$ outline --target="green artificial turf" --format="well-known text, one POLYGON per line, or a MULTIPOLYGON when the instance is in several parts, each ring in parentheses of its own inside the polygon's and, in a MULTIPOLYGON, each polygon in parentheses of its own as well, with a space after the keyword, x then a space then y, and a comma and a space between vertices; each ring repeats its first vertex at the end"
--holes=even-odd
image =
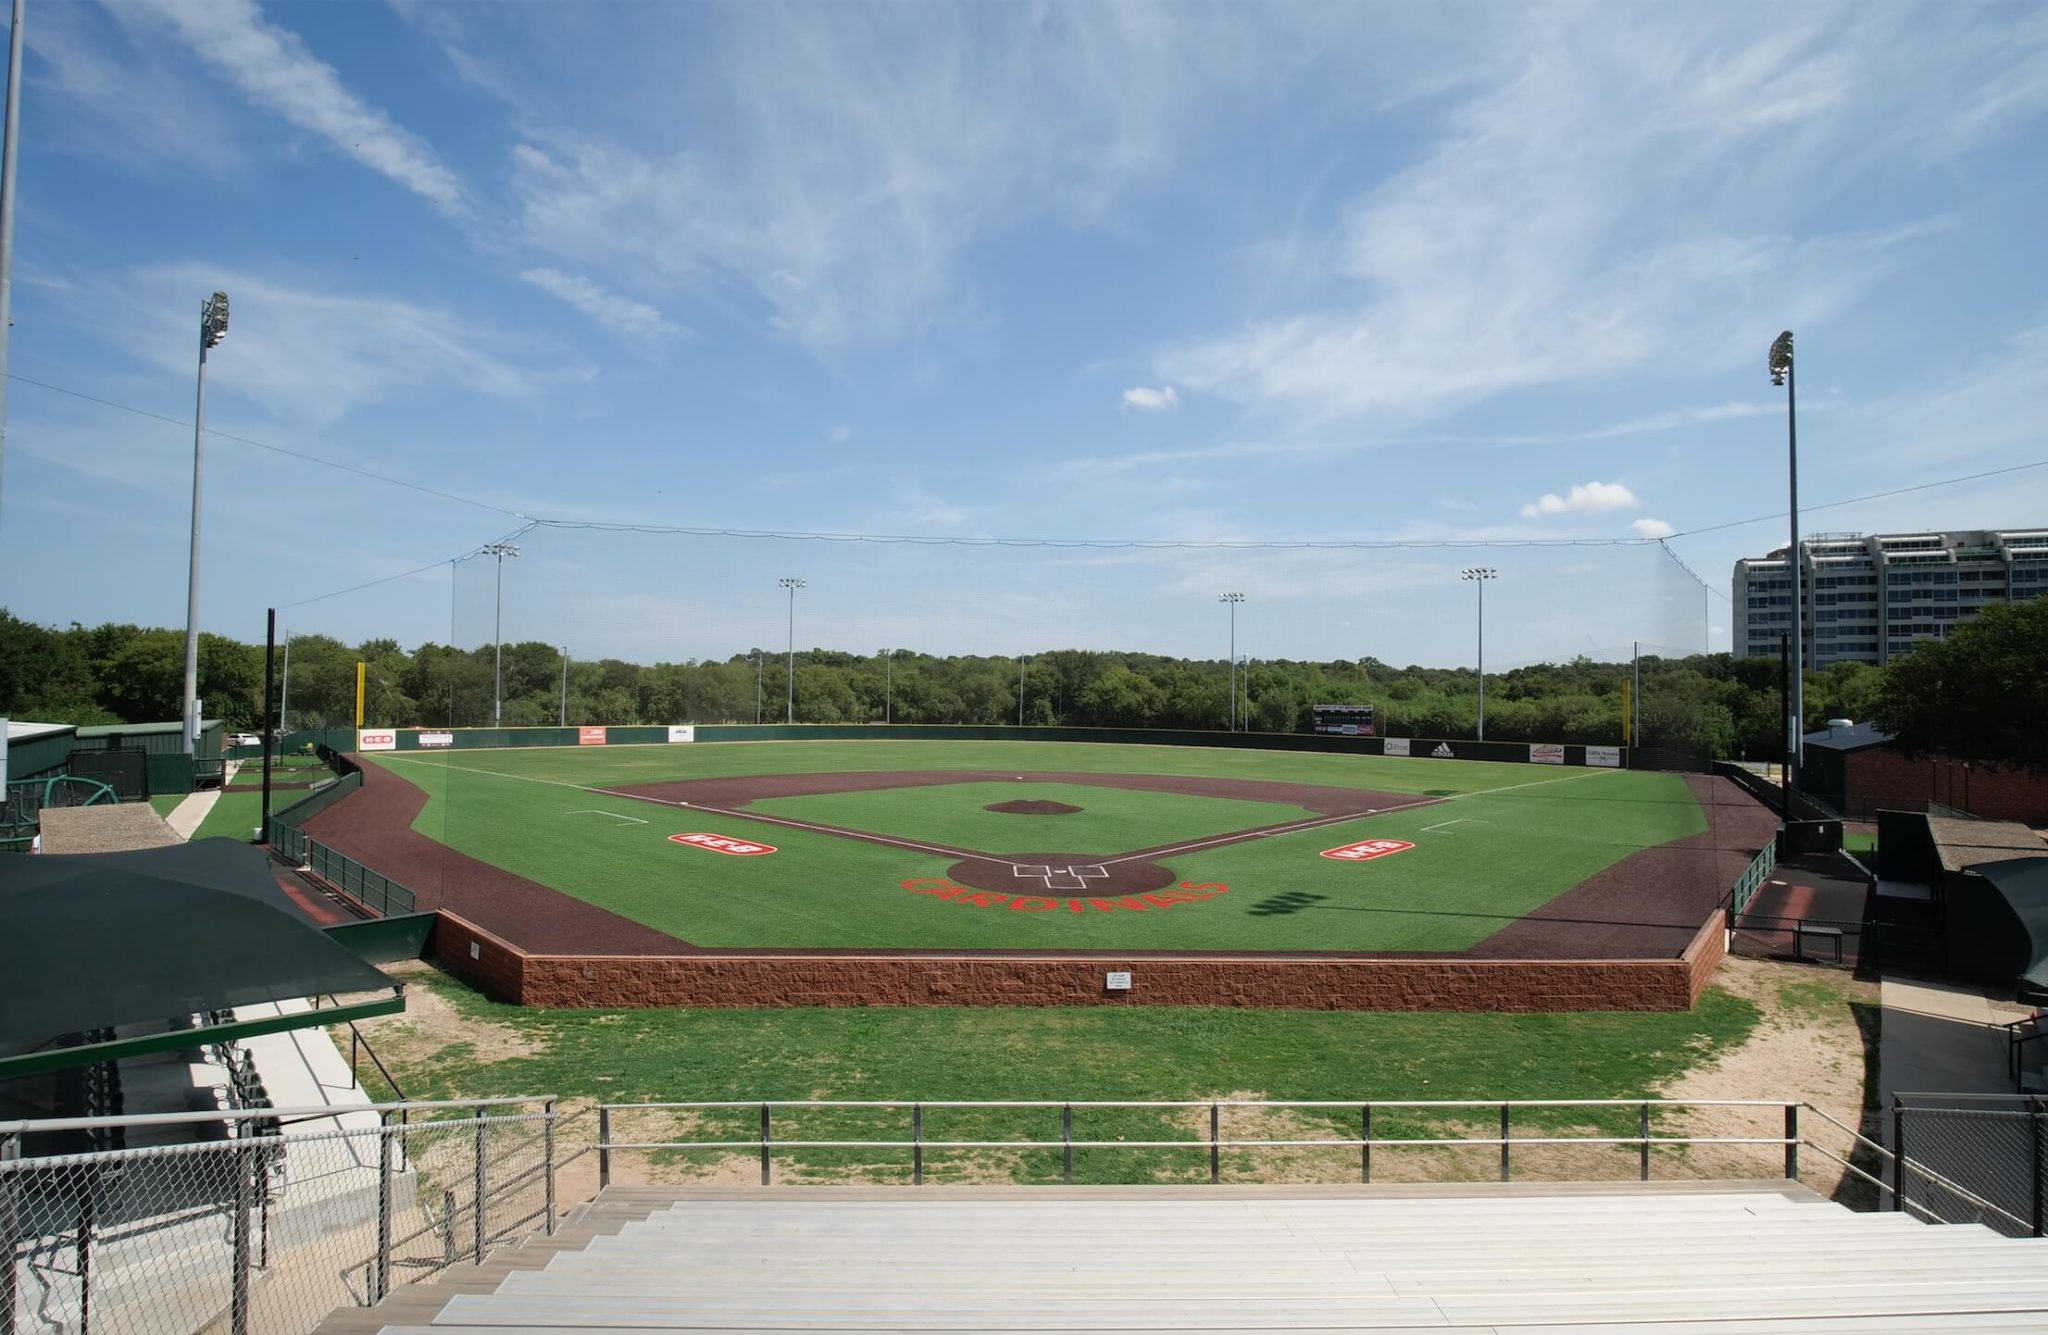
MULTIPOLYGON (((1461 951, 1635 850, 1704 831, 1704 816, 1678 775, 1414 759, 1043 743, 827 742, 480 752, 378 758, 431 796, 414 828, 467 854, 702 946, 991 949, 1461 951), (894 770, 1168 773, 1300 781, 1454 798, 1450 801, 1163 859, 1179 881, 1209 888, 1200 902, 1151 903, 1048 891, 1014 910, 1004 901, 940 895, 953 858, 592 791, 622 785, 728 774, 894 770), (1414 842, 1410 851, 1358 864, 1320 858, 1321 850, 1378 836, 1414 842), (777 852, 737 858, 669 842, 674 833, 707 833, 765 842, 777 852)), ((1100 804, 1132 848, 1182 842, 1205 832, 1194 813, 1214 811, 1217 833, 1290 818, 1293 807, 1066 785, 1072 805, 1100 804), (1149 804, 1161 815, 1156 838, 1141 816, 1149 804)), ((1041 820, 1064 831, 1084 816, 1025 818, 981 812, 987 801, 1044 793, 1045 784, 975 784, 964 809, 938 789, 912 788, 778 802, 859 805, 862 819, 950 843, 963 823, 1041 820)))
MULTIPOLYGON (((1752 1003, 1712 988, 1690 1013, 1429 1014, 1132 1007, 540 1011, 495 1003, 445 975, 429 973, 423 981, 468 1023, 485 1023, 503 1038, 483 1054, 473 1039, 390 1020, 370 1029, 372 1041, 412 1099, 542 1094, 610 1102, 748 1100, 1202 1100, 1234 1097, 1315 1100, 1644 1098, 1675 1076, 1740 1044, 1759 1020, 1752 1003)), ((1206 1110, 1082 1110, 1075 1112, 1076 1139, 1197 1140, 1207 1132, 1206 1110)), ((1059 1110, 932 1111, 924 1114, 927 1139, 1058 1138, 1059 1110)), ((1203 1177, 1207 1162, 1199 1150, 1077 1152, 1076 1180, 1091 1182, 1203 1177)), ((909 1138, 907 1110, 779 1111, 777 1138, 909 1138)), ((908 1173, 905 1152, 781 1151, 777 1174, 908 1173)), ((1374 1129, 1380 1135, 1486 1134, 1495 1114, 1484 1109, 1442 1115, 1380 1111, 1374 1129)), ((1528 1110, 1517 1129, 1574 1126, 1633 1136, 1636 1111, 1528 1110)), ((704 1113, 687 1132, 696 1139, 748 1138, 758 1131, 757 1109, 704 1113)), ((1004 1165, 1017 1180, 1050 1180, 1058 1174, 1057 1152, 973 1156, 981 1166, 1004 1165)), ((1356 1134, 1356 1109, 1299 1111, 1294 1129, 1309 1135, 1356 1134)), ((615 1138, 672 1137, 678 1128, 664 1115, 618 1113, 615 1138)), ((927 1167, 933 1181, 969 1156, 932 1152, 927 1167)), ((1471 1157, 1479 1176, 1495 1168, 1498 1151, 1486 1146, 1471 1157)), ((1616 1152, 1620 1172, 1632 1172, 1632 1148, 1616 1152)), ((1333 1162, 1357 1163, 1355 1151, 1327 1151, 1333 1162)))
POLYGON ((184 793, 155 794, 149 798, 150 804, 159 816, 167 818, 190 794, 184 793))
MULTIPOLYGON (((261 819, 261 792, 223 792, 192 835, 192 839, 225 836, 247 842, 252 838, 261 819)), ((273 807, 282 805, 273 793, 273 807)))

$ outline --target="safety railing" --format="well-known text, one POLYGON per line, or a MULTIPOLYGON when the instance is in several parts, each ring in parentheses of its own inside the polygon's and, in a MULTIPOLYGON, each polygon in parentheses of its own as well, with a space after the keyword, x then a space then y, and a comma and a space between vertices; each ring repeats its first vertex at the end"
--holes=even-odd
POLYGON ((2028 1051, 2029 1046, 2048 1038, 2048 1028, 2044 1028, 2044 1017, 2037 1014, 2003 1024, 2007 1039, 2008 1077, 2014 1081, 2015 1093, 2026 1094, 2026 1070, 2028 1058, 2034 1054, 2028 1051))
POLYGON ((516 1098, 0 1123, 0 1331, 86 1335, 208 1330, 304 1335, 336 1308, 370 1305, 400 1285, 461 1263, 480 1263, 495 1246, 537 1231, 553 1232, 558 1217, 556 1145, 562 1118, 553 1098, 516 1098), (94 1135, 115 1124, 125 1131, 130 1149, 93 1151, 94 1135))
POLYGON ((1375 1152, 1450 1148, 1496 1150, 1499 1181, 1513 1181, 1515 1151, 1549 1147, 1605 1147, 1630 1150, 1638 1177, 1650 1181, 1653 1149, 1661 1147, 1767 1147, 1782 1152, 1783 1176, 1798 1177, 1800 1103, 1764 1100, 1595 1099, 1591 1100, 1108 1100, 890 1100, 716 1101, 598 1105, 599 1183, 609 1185, 619 1153, 741 1152, 758 1157, 760 1184, 773 1185, 775 1155, 792 1151, 897 1150, 914 1186, 924 1184, 928 1155, 951 1151, 1060 1152, 1060 1181, 1073 1182, 1076 1151, 1167 1151, 1206 1156, 1208 1181, 1222 1182, 1225 1150, 1356 1150, 1359 1181, 1374 1181, 1375 1152), (995 1110, 1059 1112, 1059 1137, 958 1138, 927 1135, 929 1113, 995 1110), (1076 1135, 1075 1115, 1113 1110, 1206 1115, 1206 1134, 1173 1139, 1076 1135), (1226 1131, 1226 1115, 1240 1111, 1341 1114, 1356 1121, 1357 1135, 1262 1137, 1226 1131), (893 1113, 907 1137, 777 1135, 777 1111, 805 1116, 827 1110, 893 1113), (1657 1114, 1717 1109, 1783 1118, 1781 1134, 1665 1134, 1654 1124, 1657 1114), (698 1126, 740 1114, 759 1129, 752 1135, 653 1139, 614 1137, 622 1117, 652 1112, 698 1126), (1451 1124, 1438 1127, 1455 1135, 1384 1135, 1390 1114, 1469 1121, 1480 1117, 1499 1134, 1475 1134, 1451 1124), (1605 1134, 1560 1123, 1565 1112, 1631 1123, 1626 1131, 1605 1134), (1522 1134, 1516 1134, 1516 1114, 1524 1118, 1522 1134))
POLYGON ((321 743, 316 749, 321 760, 336 776, 332 783, 318 787, 305 797, 272 814, 268 842, 275 854, 304 867, 382 917, 417 912, 417 897, 411 889, 342 852, 308 836, 302 828, 306 821, 362 787, 361 767, 344 754, 321 743))
POLYGON ((1776 863, 1776 844, 1773 840, 1761 850, 1738 879, 1729 892, 1728 905, 1731 921, 1739 918, 1747 909, 1769 877, 1776 863))
POLYGON ((1897 1093, 1889 1113, 1894 1161, 1893 1207, 1948 1222, 1977 1222, 2012 1236, 2048 1237, 2048 1099, 2027 1095, 1926 1093, 1897 1093))

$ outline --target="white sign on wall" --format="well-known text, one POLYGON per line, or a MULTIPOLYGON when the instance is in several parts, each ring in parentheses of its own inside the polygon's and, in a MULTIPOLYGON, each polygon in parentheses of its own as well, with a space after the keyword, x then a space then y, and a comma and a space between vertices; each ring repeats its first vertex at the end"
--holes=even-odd
POLYGON ((1384 740, 1383 754, 1390 756, 1411 756, 1410 740, 1405 738, 1388 738, 1384 740))
POLYGON ((1587 746, 1586 751, 1586 763, 1590 766, 1617 768, 1621 766, 1621 748, 1609 746, 1587 746))
POLYGON ((454 737, 451 731, 429 732, 424 731, 419 733, 417 739, 419 747, 424 749, 435 748, 449 748, 454 746, 454 737))
POLYGON ((1132 983, 1132 974, 1128 971, 1114 971, 1106 973, 1106 989, 1113 991, 1126 991, 1131 989, 1132 983))
POLYGON ((1562 765, 1565 761, 1565 750, 1561 744, 1530 744, 1530 763, 1562 765))
POLYGON ((690 743, 694 741, 694 725, 668 725, 668 742, 672 744, 681 743, 690 743))
POLYGON ((396 732, 391 730, 366 730, 359 731, 358 740, 358 750, 366 752, 375 751, 392 751, 397 749, 396 732))

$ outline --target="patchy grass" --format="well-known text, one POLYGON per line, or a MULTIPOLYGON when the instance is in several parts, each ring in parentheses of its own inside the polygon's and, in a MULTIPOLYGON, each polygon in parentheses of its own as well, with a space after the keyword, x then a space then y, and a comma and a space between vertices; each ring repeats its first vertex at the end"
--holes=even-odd
POLYGON ((1875 853, 1877 846, 1877 836, 1875 831, 1860 832, 1846 829, 1843 835, 1843 847, 1845 851, 1858 854, 1875 853))
MULTIPOLYGON (((419 966, 412 1013, 362 1025, 410 1097, 454 1098, 543 1093, 604 1102, 834 1099, 1213 1100, 1244 1094, 1289 1100, 1644 1098, 1697 1066, 1740 1047, 1759 1021, 1760 1006, 1727 990, 1711 989, 1694 1012, 1527 1015, 1264 1011, 1203 1008, 942 1008, 538 1011, 497 1004, 454 979, 419 966)), ((1076 1140, 1185 1141, 1187 1149, 1076 1150, 1075 1181, 1187 1180, 1206 1176, 1207 1109, 1075 1110, 1076 1140)), ((618 1114, 613 1133, 620 1140, 749 1139, 759 1135, 759 1109, 618 1114)), ((1058 1139, 1060 1110, 926 1110, 925 1139, 1058 1139)), ((928 1180, 1058 1180, 1059 1150, 928 1151, 928 1180)), ((777 1152, 777 1180, 904 1180, 908 1150, 777 1152)), ((909 1110, 816 1110, 775 1114, 775 1137, 910 1139, 909 1110)), ((1360 1112, 1354 1108, 1224 1112, 1224 1138, 1285 1128, 1291 1138, 1356 1135, 1360 1112)), ((637 1173, 669 1179, 751 1180, 759 1165, 752 1151, 664 1151, 639 1155, 637 1173)), ((1483 1108, 1450 1114, 1380 1112, 1375 1135, 1487 1134, 1496 1114, 1483 1108)), ((1356 1150, 1312 1150, 1274 1160, 1294 1177, 1356 1177, 1356 1150)), ((1528 1111, 1517 1128, 1579 1126, 1633 1135, 1634 1115, 1528 1111)), ((1484 1177, 1498 1168, 1491 1149, 1456 1160, 1439 1154, 1431 1175, 1484 1177)), ((1233 1151, 1224 1170, 1270 1177, 1270 1164, 1233 1151)), ((1374 1175, 1401 1176, 1404 1151, 1380 1150, 1374 1175)))

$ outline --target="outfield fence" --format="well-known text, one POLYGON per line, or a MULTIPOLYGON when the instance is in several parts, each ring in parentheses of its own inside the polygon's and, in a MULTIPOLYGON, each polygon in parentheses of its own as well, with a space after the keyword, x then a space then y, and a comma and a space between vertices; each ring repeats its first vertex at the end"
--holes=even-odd
POLYGON ((411 889, 334 848, 309 837, 302 828, 304 823, 362 787, 361 767, 347 755, 320 742, 317 752, 336 777, 301 799, 272 813, 267 842, 277 855, 304 867, 380 916, 411 914, 418 910, 417 897, 411 889))

